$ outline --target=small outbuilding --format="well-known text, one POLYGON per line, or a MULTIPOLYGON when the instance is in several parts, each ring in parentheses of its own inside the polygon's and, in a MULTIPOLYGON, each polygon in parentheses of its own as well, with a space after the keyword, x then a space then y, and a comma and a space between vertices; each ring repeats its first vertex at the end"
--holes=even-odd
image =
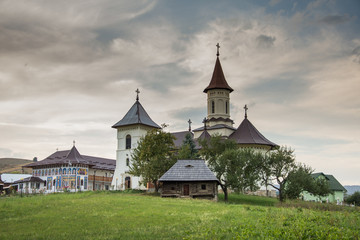
POLYGON ((162 184, 161 197, 186 197, 208 199, 217 201, 218 189, 219 180, 215 176, 213 172, 209 169, 204 160, 178 160, 159 180, 162 184))
POLYGON ((37 193, 44 192, 46 189, 46 181, 38 177, 30 176, 32 177, 29 177, 16 181, 12 184, 18 192, 29 193, 37 193))

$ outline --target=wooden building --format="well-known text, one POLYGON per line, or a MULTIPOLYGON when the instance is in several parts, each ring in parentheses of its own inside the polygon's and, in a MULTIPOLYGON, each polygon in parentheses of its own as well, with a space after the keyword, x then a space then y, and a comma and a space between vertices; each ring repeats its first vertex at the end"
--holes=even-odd
POLYGON ((206 165, 204 160, 178 160, 159 180, 162 184, 161 197, 187 197, 217 200, 218 188, 218 180, 210 169, 206 165))

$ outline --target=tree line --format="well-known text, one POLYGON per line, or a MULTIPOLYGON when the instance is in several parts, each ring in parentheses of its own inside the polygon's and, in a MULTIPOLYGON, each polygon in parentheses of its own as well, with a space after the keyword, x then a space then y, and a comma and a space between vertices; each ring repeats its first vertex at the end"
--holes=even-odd
POLYGON ((154 129, 141 138, 136 149, 132 152, 132 162, 129 173, 135 176, 142 176, 142 183, 145 185, 149 182, 153 183, 157 192, 159 188, 159 184, 158 179, 179 159, 205 159, 209 168, 212 170, 220 182, 220 186, 224 193, 225 202, 227 201, 229 189, 238 192, 255 191, 259 189, 261 185, 270 186, 278 190, 280 201, 299 198, 302 192, 306 191, 316 196, 325 196, 330 193, 328 182, 324 179, 313 179, 311 175, 313 169, 309 166, 295 161, 294 150, 285 146, 265 153, 252 148, 242 148, 234 141, 230 139, 224 139, 219 135, 212 136, 211 139, 203 139, 199 140, 200 150, 198 151, 191 135, 187 134, 180 149, 175 149, 174 140, 174 136, 170 133, 166 132, 162 129, 154 129))

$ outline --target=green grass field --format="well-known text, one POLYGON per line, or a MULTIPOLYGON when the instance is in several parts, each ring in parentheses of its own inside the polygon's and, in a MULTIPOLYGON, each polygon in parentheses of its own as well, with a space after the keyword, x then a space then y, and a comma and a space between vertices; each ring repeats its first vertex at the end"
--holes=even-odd
POLYGON ((273 199, 231 194, 230 199, 230 204, 202 200, 161 198, 153 195, 133 194, 114 192, 85 192, 69 194, 51 194, 46 196, 14 197, 0 198, 0 220, 1 224, 0 239, 163 239, 360 239, 360 212, 355 208, 339 211, 327 211, 311 210, 302 208, 278 207, 277 199, 273 199))

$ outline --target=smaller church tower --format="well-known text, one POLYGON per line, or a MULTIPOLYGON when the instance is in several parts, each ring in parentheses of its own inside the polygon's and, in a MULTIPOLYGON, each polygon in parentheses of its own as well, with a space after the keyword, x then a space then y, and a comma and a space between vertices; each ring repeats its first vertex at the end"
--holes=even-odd
POLYGON ((146 187, 140 187, 139 182, 141 178, 130 175, 128 172, 131 165, 131 155, 133 151, 137 146, 138 142, 142 136, 146 136, 147 132, 155 128, 162 128, 152 120, 145 110, 141 104, 139 100, 139 94, 140 92, 137 88, 136 92, 137 94, 136 101, 130 109, 121 120, 111 127, 117 129, 117 141, 116 162, 116 166, 112 182, 112 186, 114 190, 122 190, 131 188, 135 189, 144 188, 146 187))

